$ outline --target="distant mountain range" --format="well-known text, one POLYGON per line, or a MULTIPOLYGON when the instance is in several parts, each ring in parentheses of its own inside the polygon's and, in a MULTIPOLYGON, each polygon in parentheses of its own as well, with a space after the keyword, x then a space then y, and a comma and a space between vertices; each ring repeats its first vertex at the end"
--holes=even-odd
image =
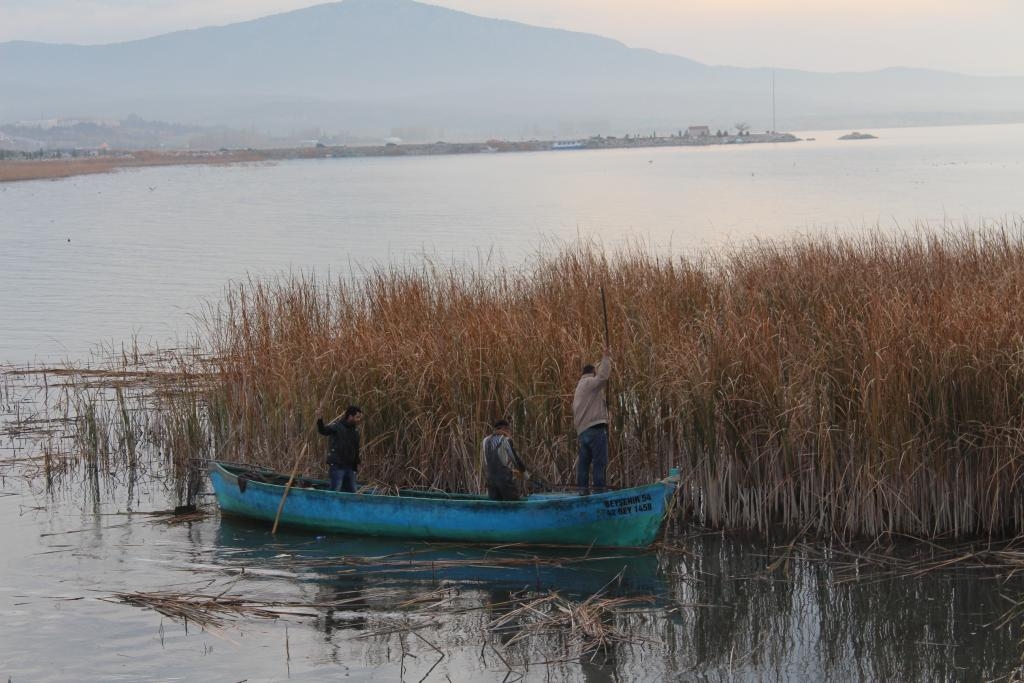
MULTIPOLYGON (((666 133, 699 123, 723 129, 742 121, 761 131, 772 126, 772 70, 703 65, 687 58, 631 48, 608 38, 481 17, 406 0, 346 0, 230 25, 177 32, 137 41, 96 46, 9 42, 0 44, 0 124, 26 119, 82 117, 124 118, 132 115, 190 125, 222 125, 280 133, 328 131, 364 138, 395 136, 405 140, 558 137, 595 134, 666 133)), ((774 70, 779 130, 1024 120, 1024 78, 982 78, 928 70, 895 68, 865 73, 817 73, 792 70, 774 70)))

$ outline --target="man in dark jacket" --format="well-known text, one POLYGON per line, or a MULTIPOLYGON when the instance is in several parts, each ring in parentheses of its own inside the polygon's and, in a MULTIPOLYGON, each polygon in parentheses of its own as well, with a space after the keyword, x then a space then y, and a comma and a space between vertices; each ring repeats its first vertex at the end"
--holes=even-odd
POLYGON ((517 474, 520 478, 526 473, 527 468, 512 446, 510 424, 505 420, 497 420, 493 425, 493 432, 483 440, 482 455, 489 497, 494 500, 505 501, 520 501, 519 487, 516 480, 517 474))
POLYGON ((359 406, 349 405, 341 418, 325 425, 322 418, 322 411, 319 407, 316 412, 318 433, 328 437, 327 458, 331 490, 354 493, 356 489, 356 475, 360 462, 360 435, 357 427, 363 419, 363 414, 359 406))

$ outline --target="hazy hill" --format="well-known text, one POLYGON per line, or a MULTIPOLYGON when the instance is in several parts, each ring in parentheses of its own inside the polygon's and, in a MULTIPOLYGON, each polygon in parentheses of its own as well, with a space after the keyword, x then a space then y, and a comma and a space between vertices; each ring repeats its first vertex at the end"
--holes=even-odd
MULTIPOLYGON (((681 57, 630 48, 607 38, 484 18, 406 0, 347 0, 231 25, 178 32, 138 41, 99 46, 82 46, 16 42, 0 43, 0 122, 39 118, 140 116, 193 124, 249 126, 281 132, 314 127, 366 135, 404 134, 406 138, 558 135, 666 131, 702 122, 716 128, 747 120, 757 130, 771 126, 770 70, 709 66, 681 57)), ((778 127, 849 126, 1024 119, 1024 79, 987 79, 924 70, 890 69, 871 73, 824 74, 786 70, 776 71, 778 127)))

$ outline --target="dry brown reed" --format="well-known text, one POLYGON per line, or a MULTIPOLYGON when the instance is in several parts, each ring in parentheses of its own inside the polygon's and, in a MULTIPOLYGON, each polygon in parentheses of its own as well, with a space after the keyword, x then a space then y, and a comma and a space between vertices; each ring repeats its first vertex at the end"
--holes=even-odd
POLYGON ((589 654, 609 647, 617 643, 641 643, 642 639, 627 633, 616 625, 616 614, 627 608, 635 608, 641 605, 649 605, 655 602, 654 597, 606 597, 599 593, 580 601, 565 598, 556 592, 526 600, 491 620, 489 630, 509 636, 503 643, 507 648, 522 640, 550 634, 568 636, 565 649, 574 653, 589 654))
MULTIPOLYGON (((548 481, 571 482, 575 447, 570 411, 571 393, 582 363, 596 359, 604 340, 598 286, 606 287, 614 352, 611 484, 628 485, 662 476, 670 465, 682 466, 690 510, 709 526, 765 530, 777 526, 843 536, 909 533, 922 536, 1018 533, 1024 521, 1020 497, 1024 310, 1018 304, 1024 283, 1024 226, 1018 221, 995 229, 807 238, 790 242, 760 242, 725 253, 678 259, 638 245, 613 253, 586 242, 535 259, 528 269, 467 270, 426 263, 417 269, 380 268, 357 280, 330 282, 302 275, 234 284, 202 320, 218 379, 202 397, 218 452, 282 469, 301 443, 321 451, 312 418, 317 404, 338 412, 348 403, 361 403, 367 415, 364 477, 448 489, 475 489, 480 483, 477 445, 496 416, 512 419, 519 449, 548 481)), ((305 471, 321 471, 320 456, 310 456, 305 471)))
POLYGON ((220 627, 225 617, 236 617, 246 615, 267 618, 278 618, 277 613, 261 605, 253 605, 243 599, 232 596, 212 596, 160 591, 162 592, 128 592, 116 593, 104 600, 115 602, 120 602, 153 610, 173 619, 194 623, 204 627, 220 627))
POLYGON ((940 573, 953 568, 962 573, 972 572, 978 582, 986 580, 1002 582, 1018 574, 1024 567, 1024 536, 1005 540, 933 543, 922 539, 910 538, 890 539, 893 543, 864 545, 831 544, 827 547, 816 544, 793 541, 766 569, 772 571, 796 557, 827 562, 831 572, 830 582, 835 585, 846 583, 864 583, 869 573, 880 580, 895 578, 913 578, 940 573))
POLYGON ((136 343, 119 349, 98 348, 92 364, 70 364, 60 367, 0 366, 0 435, 11 439, 18 455, 10 463, 29 481, 44 477, 47 488, 82 480, 84 474, 91 495, 99 496, 102 482, 114 488, 124 483, 130 501, 136 486, 142 479, 156 479, 172 488, 179 501, 193 502, 200 483, 200 470, 192 466, 187 457, 174 457, 185 452, 208 457, 210 448, 207 410, 200 402, 208 384, 215 380, 207 361, 192 347, 142 350, 136 343), (166 477, 168 467, 174 476, 166 477))
POLYGON ((289 600, 270 600, 227 592, 235 585, 231 583, 222 590, 215 592, 209 589, 202 591, 135 591, 117 592, 99 599, 110 602, 119 602, 153 610, 173 619, 194 623, 207 628, 223 626, 226 620, 246 617, 276 619, 285 616, 311 617, 316 615, 318 610, 343 608, 370 600, 393 602, 395 609, 432 614, 451 600, 452 589, 446 586, 409 595, 406 590, 391 588, 365 588, 349 593, 339 593, 329 601, 289 600))

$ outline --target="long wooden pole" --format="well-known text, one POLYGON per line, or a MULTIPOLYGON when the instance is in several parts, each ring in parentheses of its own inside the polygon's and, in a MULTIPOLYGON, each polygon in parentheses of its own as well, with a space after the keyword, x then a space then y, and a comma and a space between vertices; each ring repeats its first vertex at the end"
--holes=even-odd
POLYGON ((298 470, 301 461, 306 453, 306 449, 308 444, 304 444, 298 457, 297 457, 290 476, 285 488, 277 511, 272 529, 272 535, 275 535, 278 527, 280 517, 282 513, 285 502, 298 470))
MULTIPOLYGON (((599 288, 601 296, 604 326, 605 340, 605 351, 610 353, 610 340, 608 316, 606 300, 604 288, 602 284, 599 288)), ((609 393, 606 385, 606 408, 610 409, 610 402, 609 393)))
POLYGON ((605 338, 605 347, 610 349, 610 339, 609 330, 608 315, 604 287, 600 286, 600 291, 602 304, 605 338))
MULTIPOLYGON (((605 292, 603 285, 599 286, 601 297, 604 324, 605 340, 605 353, 610 354, 610 340, 608 315, 605 292)), ((605 388, 606 408, 609 414, 607 438, 608 442, 608 460, 611 461, 612 451, 611 411, 610 394, 610 378, 605 388)))

